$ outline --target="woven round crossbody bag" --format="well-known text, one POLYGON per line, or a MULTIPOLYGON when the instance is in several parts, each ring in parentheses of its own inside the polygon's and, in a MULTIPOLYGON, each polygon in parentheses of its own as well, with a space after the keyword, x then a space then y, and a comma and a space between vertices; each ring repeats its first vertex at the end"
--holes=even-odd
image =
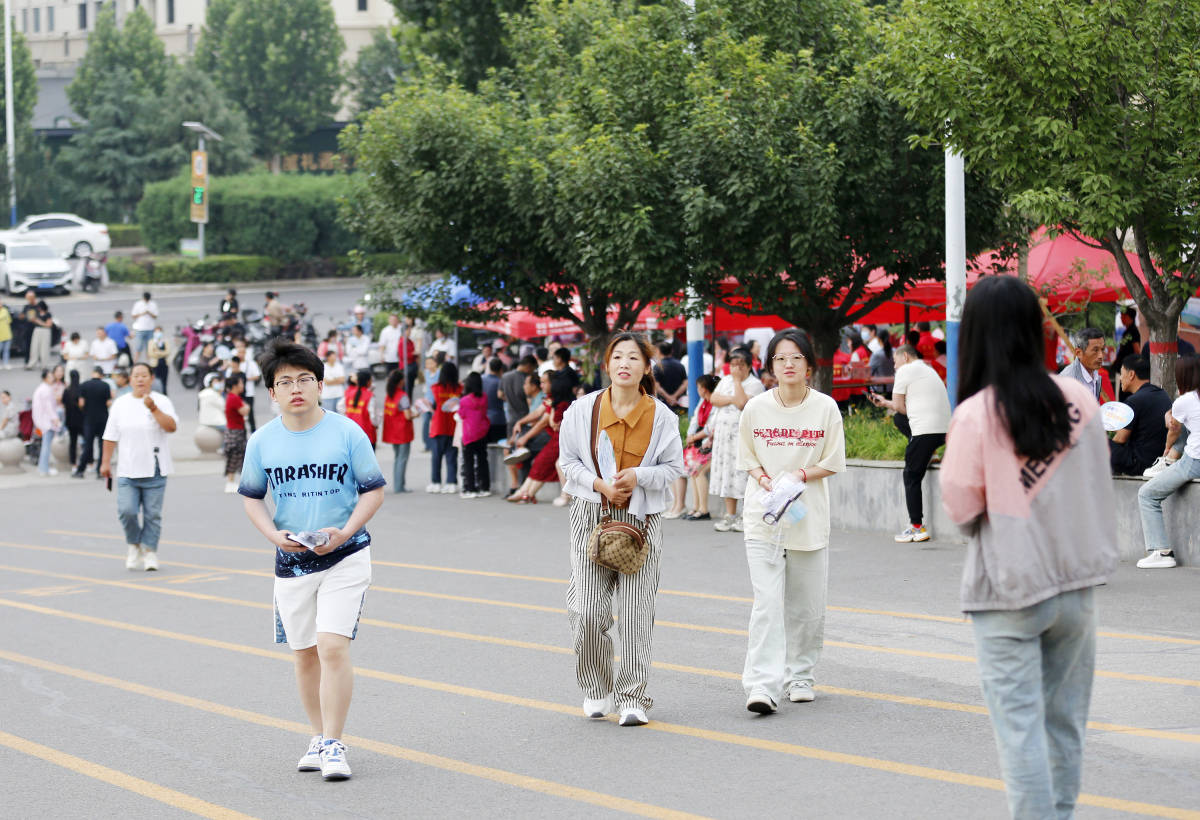
MULTIPOLYGON (((609 500, 601 492, 601 520, 590 533, 588 545, 588 558, 598 565, 626 574, 636 574, 645 563, 649 550, 644 529, 640 526, 612 518, 609 500)), ((590 438, 592 459, 597 476, 601 476, 597 454, 598 420, 602 396, 598 396, 592 409, 590 438)))

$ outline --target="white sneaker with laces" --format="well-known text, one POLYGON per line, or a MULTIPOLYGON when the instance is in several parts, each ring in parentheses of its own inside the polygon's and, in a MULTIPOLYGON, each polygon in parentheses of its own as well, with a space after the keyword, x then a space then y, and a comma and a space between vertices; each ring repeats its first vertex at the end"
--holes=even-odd
POLYGON ((735 516, 731 524, 731 530, 737 532, 744 532, 744 526, 742 517, 742 515, 735 516))
POLYGON ((1165 456, 1159 456, 1152 465, 1143 471, 1143 477, 1153 477, 1159 474, 1175 464, 1177 460, 1170 460, 1165 456))
POLYGON ((621 709, 619 725, 624 726, 638 726, 648 724, 648 718, 644 710, 639 707, 626 707, 621 709))
POLYGON ((320 754, 320 769, 324 780, 328 781, 349 779, 352 774, 346 758, 346 748, 339 739, 323 739, 320 754))
POLYGON ((460 497, 464 499, 474 499, 478 497, 478 493, 470 491, 460 493, 460 497))
POLYGON ((774 713, 777 709, 777 705, 773 699, 765 693, 757 692, 751 694, 746 703, 746 709, 757 714, 764 715, 774 713))
POLYGON ((490 490, 481 491, 476 493, 476 498, 482 498, 489 497, 493 494, 490 490))
POLYGON ((136 570, 141 568, 142 556, 140 545, 128 545, 127 554, 125 565, 127 570, 136 570))
POLYGON ((583 711, 586 717, 595 719, 604 717, 614 711, 614 697, 611 693, 604 698, 600 699, 595 699, 585 698, 583 702, 583 711))
POLYGON ((297 770, 301 772, 317 771, 321 771, 321 757, 320 753, 324 738, 320 735, 313 735, 306 752, 299 760, 297 764, 297 770))
POLYGON ((815 694, 812 685, 806 681, 792 683, 788 690, 788 697, 789 701, 794 703, 811 702, 815 699, 815 694))
POLYGON ((224 489, 225 494, 232 494, 237 492, 238 486, 236 482, 226 482, 224 489))
POLYGON ((1176 560, 1171 550, 1152 550, 1142 559, 1135 564, 1139 568, 1173 568, 1177 566, 1176 560))
POLYGON ((895 536, 894 539, 897 543, 920 542, 929 540, 930 536, 925 526, 915 527, 911 525, 903 531, 895 536))
POLYGON ((728 532, 732 529, 735 517, 727 515, 713 524, 713 529, 719 532, 728 532))
POLYGON ((441 492, 441 484, 431 483, 426 486, 425 491, 426 493, 435 494, 441 492))
POLYGON ((451 483, 445 483, 441 485, 440 492, 444 494, 452 494, 458 492, 458 485, 451 483))
POLYGON ((157 571, 159 566, 156 552, 144 550, 142 554, 144 569, 146 571, 157 571))

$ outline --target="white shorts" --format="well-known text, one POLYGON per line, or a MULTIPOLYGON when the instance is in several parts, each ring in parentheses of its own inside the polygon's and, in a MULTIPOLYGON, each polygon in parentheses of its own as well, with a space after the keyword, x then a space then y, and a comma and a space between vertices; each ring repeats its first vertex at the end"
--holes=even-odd
POLYGON ((326 570, 292 578, 275 577, 274 591, 275 643, 286 643, 294 650, 303 650, 317 645, 317 632, 335 633, 353 639, 356 635, 359 619, 371 577, 370 547, 365 547, 326 570))

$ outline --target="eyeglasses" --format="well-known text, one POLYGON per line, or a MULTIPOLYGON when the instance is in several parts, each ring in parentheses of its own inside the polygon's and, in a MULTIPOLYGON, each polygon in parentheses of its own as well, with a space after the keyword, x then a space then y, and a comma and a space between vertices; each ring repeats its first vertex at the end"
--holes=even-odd
POLYGON ((282 379, 274 381, 274 388, 278 390, 280 389, 285 390, 292 388, 295 384, 303 388, 316 383, 318 381, 315 377, 305 375, 296 380, 288 379, 282 379))
POLYGON ((796 364, 805 361, 805 356, 797 354, 795 355, 777 355, 772 358, 773 363, 781 365, 796 364))

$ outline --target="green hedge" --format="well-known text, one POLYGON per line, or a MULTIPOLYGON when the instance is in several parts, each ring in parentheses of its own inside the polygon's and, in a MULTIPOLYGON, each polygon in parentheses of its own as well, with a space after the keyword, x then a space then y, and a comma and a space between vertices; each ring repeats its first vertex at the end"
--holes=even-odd
POLYGON ((140 226, 133 224, 108 224, 108 230, 112 247, 122 248, 129 247, 138 247, 142 245, 142 238, 140 226))
MULTIPOLYGON (((844 432, 847 457, 856 459, 886 461, 903 461, 908 440, 896 427, 892 418, 881 409, 869 406, 856 409, 844 416, 844 432)), ((944 446, 935 451, 939 457, 943 453, 944 446)))
MULTIPOLYGON (((342 277, 352 278, 359 275, 349 257, 319 258, 299 260, 284 260, 263 256, 241 255, 213 255, 202 260, 177 257, 152 257, 135 260, 122 257, 109 257, 108 266, 111 281, 133 283, 208 283, 237 284, 256 281, 342 277)), ((403 258, 397 254, 378 254, 367 257, 374 267, 385 270, 400 264, 403 258)))
MULTIPOLYGON (((276 175, 260 173, 211 178, 209 189, 209 221, 206 227, 206 250, 212 254, 266 256, 285 261, 293 261, 313 257, 340 257, 361 244, 337 222, 338 198, 349 191, 348 177, 344 175, 276 175)), ((190 179, 182 175, 172 179, 147 185, 137 210, 138 221, 147 247, 154 253, 177 253, 180 238, 196 236, 196 226, 189 221, 190 179)))

